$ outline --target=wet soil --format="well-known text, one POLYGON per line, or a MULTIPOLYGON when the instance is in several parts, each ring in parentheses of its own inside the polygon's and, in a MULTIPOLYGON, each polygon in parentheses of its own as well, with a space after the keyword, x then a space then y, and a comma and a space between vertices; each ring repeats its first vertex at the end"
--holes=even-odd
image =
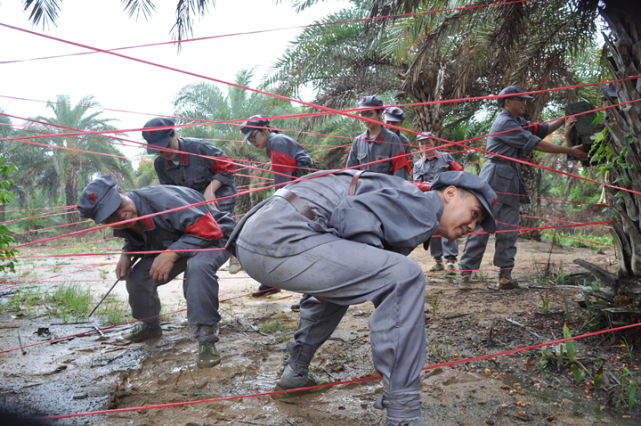
MULTIPOLYGON (((224 361, 213 369, 196 368, 197 346, 190 327, 181 326, 184 313, 164 318, 162 337, 139 343, 120 343, 115 340, 124 328, 98 333, 0 354, 0 405, 23 416, 38 417, 110 409, 196 401, 271 391, 282 370, 285 342, 292 338, 299 316, 289 308, 300 296, 286 291, 262 298, 245 297, 221 304, 220 341, 217 345, 224 361)), ((595 425, 599 424, 638 425, 641 419, 623 409, 601 410, 624 367, 637 372, 640 359, 639 350, 626 351, 619 336, 606 334, 575 343, 575 355, 589 369, 606 362, 603 389, 595 391, 586 378, 578 385, 566 363, 540 368, 541 350, 424 371, 421 383, 423 415, 426 425, 505 425, 530 424, 595 425)), ((540 314, 544 288, 498 291, 487 287, 496 283, 496 271, 485 271, 474 279, 472 292, 458 292, 454 278, 441 273, 426 273, 426 298, 425 311, 428 352, 427 365, 507 350, 561 338, 566 317, 562 294, 569 300, 571 326, 575 334, 590 330, 580 309, 573 301, 579 292, 574 289, 550 289, 550 312, 545 315, 540 314)), ((383 391, 381 380, 370 380, 336 387, 312 396, 276 399, 264 396, 63 419, 52 423, 63 425, 351 425, 385 425, 384 412, 373 409, 373 402, 383 391)), ((336 331, 315 356, 312 366, 315 374, 334 382, 377 375, 372 365, 367 321, 374 307, 367 303, 351 307, 336 331)), ((548 265, 557 274, 562 260, 565 274, 578 269, 571 266, 571 259, 582 258, 613 270, 613 253, 561 247, 550 247, 550 243, 520 242, 514 278, 541 288, 557 278, 546 273, 548 265)), ((113 269, 114 258, 105 259, 99 267, 95 259, 73 258, 52 270, 55 259, 40 261, 9 279, 23 282, 37 280, 48 287, 57 285, 46 278, 86 268, 90 269, 50 280, 64 280, 91 285, 97 299, 113 282, 111 276, 101 279, 99 269, 113 269)), ((53 336, 64 336, 92 329, 92 323, 60 324, 60 319, 13 317, 11 312, 0 313, 0 351, 52 338, 36 334, 39 327, 47 327, 53 336)), ((235 275, 220 271, 221 300, 256 290, 258 285, 243 272, 235 275)), ((175 281, 159 288, 165 311, 183 308, 181 282, 175 281)), ((429 254, 419 247, 410 256, 427 271, 435 264, 429 254)), ((491 240, 481 269, 493 269, 491 240)), ((119 284, 115 291, 125 297, 124 284, 119 284)))

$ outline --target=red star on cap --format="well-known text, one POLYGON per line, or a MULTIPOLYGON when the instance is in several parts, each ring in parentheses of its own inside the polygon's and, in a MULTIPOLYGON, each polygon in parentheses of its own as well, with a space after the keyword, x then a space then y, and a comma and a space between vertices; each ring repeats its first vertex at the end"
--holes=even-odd
POLYGON ((494 207, 497 201, 497 198, 493 198, 492 205, 492 207, 494 207))
POLYGON ((154 136, 154 131, 149 131, 150 136, 154 136))
POLYGON ((96 201, 97 197, 94 193, 91 193, 88 197, 92 203, 96 201))

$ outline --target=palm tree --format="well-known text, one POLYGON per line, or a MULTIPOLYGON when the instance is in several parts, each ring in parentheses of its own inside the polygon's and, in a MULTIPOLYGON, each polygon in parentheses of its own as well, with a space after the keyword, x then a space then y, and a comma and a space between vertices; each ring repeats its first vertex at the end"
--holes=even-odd
MULTIPOLYGON (((101 117, 102 112, 92 112, 88 107, 98 106, 91 95, 81 99, 78 106, 73 106, 68 95, 58 95, 56 102, 49 102, 46 107, 53 111, 53 116, 32 118, 34 127, 50 136, 45 141, 51 148, 16 146, 12 147, 12 155, 20 170, 19 180, 26 189, 26 193, 30 192, 30 185, 35 185, 48 193, 52 203, 62 198, 66 205, 75 205, 83 187, 90 182, 94 174, 111 174, 121 186, 132 185, 133 171, 129 160, 102 155, 73 151, 80 150, 122 156, 122 151, 109 144, 109 138, 93 135, 81 137, 55 136, 57 134, 69 133, 70 129, 81 131, 92 131, 115 130, 109 123, 114 120, 101 117), (57 149, 57 147, 69 149, 57 149)), ((72 223, 78 221, 78 215, 68 215, 68 222, 72 223)))
MULTIPOLYGON (((244 90, 229 85, 226 93, 213 83, 203 82, 186 85, 174 98, 174 115, 185 119, 178 120, 180 124, 199 123, 203 121, 220 121, 247 118, 257 114, 276 115, 292 114, 299 111, 291 103, 244 90)), ((250 162, 269 162, 263 151, 258 151, 247 145, 241 143, 240 123, 234 124, 214 124, 183 128, 180 132, 182 136, 209 139, 232 159, 240 159, 250 162)), ((253 193, 239 197, 236 207, 239 213, 246 213, 255 204, 262 200, 263 194, 253 193)), ((236 76, 235 83, 242 86, 250 86, 253 78, 253 69, 239 71, 236 76)), ((296 119, 272 120, 271 126, 287 129, 296 129, 296 119)), ((250 177, 237 175, 236 174, 236 186, 246 188, 252 183, 250 177)), ((246 175, 257 176, 261 173, 251 169, 237 167, 237 173, 246 175)))
MULTIPOLYGON (((207 14, 209 5, 215 7, 216 0, 178 0, 176 7, 176 20, 174 25, 171 30, 173 39, 180 41, 193 34, 193 22, 194 16, 203 16, 207 14)), ((24 12, 29 11, 30 15, 29 18, 34 26, 41 23, 44 30, 50 25, 57 26, 59 17, 58 16, 61 9, 62 0, 24 0, 24 12)), ((124 7, 124 11, 130 18, 135 15, 137 19, 141 14, 145 19, 149 19, 156 10, 153 0, 121 0, 124 7)), ((177 48, 180 50, 180 43, 177 48)))

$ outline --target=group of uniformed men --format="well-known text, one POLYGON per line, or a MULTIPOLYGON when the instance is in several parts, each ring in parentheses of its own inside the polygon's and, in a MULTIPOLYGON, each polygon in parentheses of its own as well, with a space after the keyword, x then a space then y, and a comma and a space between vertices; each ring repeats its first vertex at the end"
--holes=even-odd
MULTIPOLYGON (((113 227, 115 235, 126 240, 115 274, 125 280, 133 316, 141 322, 120 339, 138 341, 162 335, 159 321, 160 303, 156 287, 184 272, 184 289, 189 323, 195 326, 195 336, 199 344, 197 367, 214 367, 221 359, 216 347, 219 317, 217 269, 233 255, 251 277, 261 284, 258 295, 283 289, 301 293, 299 327, 288 346, 289 356, 276 390, 295 389, 328 383, 309 374, 309 366, 316 351, 330 337, 350 305, 371 301, 376 307, 369 320, 371 347, 375 369, 383 376, 385 391, 374 407, 387 410, 387 425, 423 426, 420 407, 420 372, 425 363, 426 343, 423 312, 425 285, 423 270, 406 256, 420 243, 430 247, 437 263, 433 270, 443 270, 443 251, 451 274, 459 251, 456 239, 482 227, 488 234, 500 229, 518 227, 518 203, 525 198, 518 165, 512 161, 533 150, 570 154, 582 160, 587 157, 579 147, 562 147, 540 140, 561 126, 563 119, 536 127, 523 119, 527 97, 519 86, 510 86, 501 91, 499 115, 492 128, 487 150, 501 157, 490 156, 479 177, 463 170, 450 155, 433 150, 435 137, 427 131, 416 138, 425 155, 414 163, 413 182, 408 182, 410 143, 398 130, 388 130, 383 123, 400 127, 407 116, 398 107, 385 108, 377 96, 366 96, 357 103, 367 131, 354 140, 345 170, 317 172, 277 190, 274 195, 256 206, 236 225, 231 216, 235 202, 234 165, 224 153, 206 140, 178 137, 172 119, 156 118, 147 123, 143 132, 148 152, 158 154, 154 164, 161 185, 152 185, 125 193, 110 175, 97 178, 83 190, 78 206, 83 216, 113 227)), ((275 185, 292 181, 313 164, 303 146, 269 126, 269 121, 259 114, 241 125, 242 136, 257 149, 265 149, 272 163, 275 185)), ((510 274, 516 252, 516 232, 497 234, 495 264, 501 267, 499 289, 515 288, 510 274)), ((469 270, 478 269, 489 234, 469 236, 460 264, 464 270, 460 290, 471 289, 469 270)), ((566 120, 566 136, 575 122, 566 120)))

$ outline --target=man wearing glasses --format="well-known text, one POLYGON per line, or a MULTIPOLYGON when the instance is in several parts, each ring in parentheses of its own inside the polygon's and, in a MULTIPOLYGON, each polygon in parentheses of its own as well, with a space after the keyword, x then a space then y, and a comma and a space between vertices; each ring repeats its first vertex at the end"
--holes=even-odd
POLYGON ((405 148, 397 135, 382 126, 381 117, 384 109, 382 100, 375 96, 366 96, 358 102, 358 108, 371 108, 360 112, 361 116, 376 122, 364 121, 366 132, 356 138, 353 143, 346 165, 348 168, 377 161, 376 163, 356 168, 362 170, 369 170, 380 173, 397 176, 407 180, 409 176, 410 167, 405 148), (371 107, 380 107, 375 109, 371 107))
MULTIPOLYGON (((503 89, 498 95, 512 95, 496 99, 501 111, 491 128, 486 150, 499 156, 489 154, 479 177, 488 183, 497 194, 497 201, 492 208, 498 230, 513 230, 519 228, 519 212, 521 203, 529 203, 529 199, 523 185, 519 163, 508 158, 520 159, 534 150, 548 153, 573 155, 582 160, 588 160, 588 155, 581 150, 581 145, 572 147, 569 137, 569 133, 576 123, 576 117, 562 118, 545 124, 534 124, 524 119, 527 99, 532 99, 520 86, 514 85, 503 89), (562 126, 565 123, 566 127, 565 132, 566 146, 560 146, 541 140, 562 126)), ((517 232, 498 232, 495 238, 495 246, 494 265, 501 267, 497 289, 506 290, 518 288, 516 282, 512 280, 511 273, 515 263, 517 232)), ((479 269, 489 237, 487 233, 468 236, 464 252, 459 263, 461 274, 460 290, 468 290, 472 289, 470 281, 472 270, 479 269)), ((477 227, 476 232, 482 232, 477 227)))

